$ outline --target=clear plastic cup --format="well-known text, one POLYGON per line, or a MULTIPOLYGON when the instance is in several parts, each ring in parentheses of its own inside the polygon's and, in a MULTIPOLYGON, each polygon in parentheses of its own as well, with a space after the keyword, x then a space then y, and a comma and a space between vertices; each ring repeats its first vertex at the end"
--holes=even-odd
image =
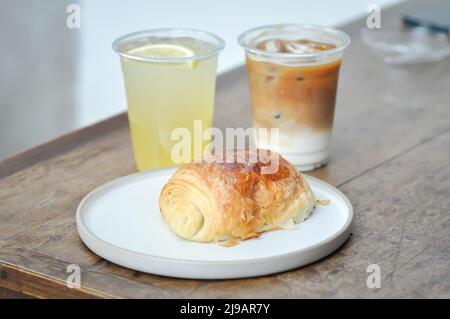
POLYGON ((328 160, 331 138, 339 70, 344 49, 350 44, 350 37, 343 32, 325 27, 300 24, 286 24, 264 26, 249 30, 240 35, 238 39, 239 44, 245 49, 252 111, 253 127, 258 128, 279 128, 279 141, 255 140, 257 147, 278 151, 288 160, 302 171, 309 171, 326 164, 328 160))
MULTIPOLYGON (((113 44, 113 48, 120 56, 127 98, 129 122, 135 159, 138 170, 144 170, 172 166, 180 164, 174 160, 173 152, 175 145, 179 142, 172 134, 174 130, 182 128, 187 130, 192 138, 194 137, 194 123, 201 123, 201 129, 206 130, 212 126, 214 103, 216 73, 218 56, 224 47, 224 41, 216 35, 203 31, 187 29, 155 29, 128 34, 117 39, 113 44)), ((190 146, 188 160, 194 157, 194 143, 190 146)), ((204 138, 202 147, 208 144, 208 140, 204 138)))

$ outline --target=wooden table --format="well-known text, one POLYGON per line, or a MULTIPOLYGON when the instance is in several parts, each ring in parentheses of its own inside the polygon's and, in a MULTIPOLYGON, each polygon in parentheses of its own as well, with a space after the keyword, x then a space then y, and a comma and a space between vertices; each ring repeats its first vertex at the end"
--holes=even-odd
MULTIPOLYGON (((0 163, 0 286, 4 287, 0 296, 17 296, 24 294, 39 297, 140 297, 146 298, 247 297, 273 298, 353 297, 450 297, 450 62, 446 61, 405 67, 390 67, 374 58, 360 40, 359 31, 365 24, 365 18, 343 27, 354 40, 346 54, 341 72, 331 160, 329 165, 311 173, 341 189, 352 200, 355 210, 353 234, 343 247, 332 255, 307 267, 275 275, 252 279, 214 281, 184 280, 144 274, 115 265, 91 253, 81 241, 76 231, 75 210, 82 197, 94 188, 112 179, 134 171, 127 120, 124 114, 58 139, 0 163), (66 286, 68 264, 77 264, 81 267, 82 289, 71 289, 66 286), (378 264, 381 269, 381 288, 369 289, 366 284, 369 264, 378 264)), ((249 127, 250 120, 245 69, 242 67, 219 77, 216 104, 216 127, 249 127)), ((417 3, 405 3, 382 12, 382 26, 398 25, 401 12, 417 3)))

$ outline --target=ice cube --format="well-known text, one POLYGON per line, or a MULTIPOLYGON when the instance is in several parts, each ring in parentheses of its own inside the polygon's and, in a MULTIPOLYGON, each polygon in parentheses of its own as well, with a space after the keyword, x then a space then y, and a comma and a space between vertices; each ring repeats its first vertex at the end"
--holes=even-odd
POLYGON ((316 51, 314 47, 310 45, 297 42, 290 41, 286 41, 285 46, 287 52, 289 53, 300 54, 309 53, 313 53, 316 51))
POLYGON ((267 51, 272 52, 281 52, 282 50, 282 45, 281 41, 276 39, 271 39, 273 40, 267 40, 264 45, 264 49, 267 51))

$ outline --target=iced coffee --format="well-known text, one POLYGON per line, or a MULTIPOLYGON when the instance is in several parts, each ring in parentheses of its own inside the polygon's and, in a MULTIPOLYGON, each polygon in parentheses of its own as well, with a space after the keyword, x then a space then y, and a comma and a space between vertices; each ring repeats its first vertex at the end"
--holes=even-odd
POLYGON ((341 63, 342 52, 349 42, 348 36, 340 31, 315 26, 295 25, 285 25, 281 26, 270 26, 251 30, 240 36, 239 42, 246 50, 246 54, 253 122, 254 128, 279 128, 278 142, 256 139, 257 147, 276 150, 302 171, 308 171, 325 164, 328 160, 339 70, 341 63))

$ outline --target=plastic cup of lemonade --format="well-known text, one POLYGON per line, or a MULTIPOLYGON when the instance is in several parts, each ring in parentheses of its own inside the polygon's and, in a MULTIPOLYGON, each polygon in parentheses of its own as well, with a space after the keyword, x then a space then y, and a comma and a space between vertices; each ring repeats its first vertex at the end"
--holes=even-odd
MULTIPOLYGON (((172 133, 174 129, 181 128, 187 129, 194 137, 194 120, 201 120, 202 129, 206 130, 212 126, 215 90, 216 74, 218 55, 224 47, 224 41, 216 35, 203 31, 187 29, 155 29, 128 34, 117 39, 113 44, 113 48, 120 56, 127 98, 129 122, 134 154, 137 167, 140 171, 172 166, 179 164, 173 161, 172 150, 177 141, 173 139, 172 133)), ((202 148, 209 143, 205 138, 202 142, 202 148)))
POLYGON ((278 141, 256 140, 256 145, 261 148, 273 149, 281 154, 301 171, 308 171, 326 164, 328 160, 335 105, 338 76, 344 49, 350 44, 350 38, 343 32, 325 27, 299 24, 286 24, 265 26, 245 31, 238 39, 239 44, 245 49, 251 101, 253 125, 256 128, 279 128, 278 141))

